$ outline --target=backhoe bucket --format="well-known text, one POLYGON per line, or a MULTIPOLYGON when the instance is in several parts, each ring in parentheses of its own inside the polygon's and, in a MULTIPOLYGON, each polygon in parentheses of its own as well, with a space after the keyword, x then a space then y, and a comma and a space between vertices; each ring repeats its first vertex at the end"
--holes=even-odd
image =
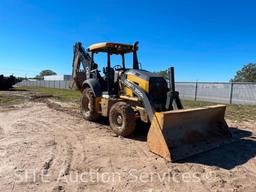
POLYGON ((149 148, 152 152, 170 161, 175 161, 183 159, 192 155, 207 151, 229 142, 231 142, 231 134, 228 129, 228 126, 224 119, 226 105, 216 105, 207 107, 191 109, 184 109, 165 112, 156 112, 153 118, 149 132, 148 131, 147 141, 149 148))

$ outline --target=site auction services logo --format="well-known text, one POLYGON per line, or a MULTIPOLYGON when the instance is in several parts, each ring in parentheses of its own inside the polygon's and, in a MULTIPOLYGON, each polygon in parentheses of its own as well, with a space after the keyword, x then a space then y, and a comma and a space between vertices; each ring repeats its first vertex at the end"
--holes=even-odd
POLYGON ((53 180, 57 180, 58 182, 71 183, 121 183, 124 179, 129 181, 131 183, 148 183, 153 182, 166 183, 170 182, 171 183, 176 183, 187 182, 185 183, 194 182, 211 181, 216 179, 216 174, 213 172, 206 172, 202 173, 196 172, 174 172, 170 170, 161 173, 157 172, 143 171, 135 169, 131 169, 127 172, 101 172, 93 171, 78 173, 77 172, 66 174, 61 170, 58 175, 52 175, 48 173, 45 173, 45 170, 40 171, 31 169, 29 170, 16 170, 15 175, 16 183, 25 183, 30 182, 38 183, 36 182, 45 183, 50 182, 53 180))

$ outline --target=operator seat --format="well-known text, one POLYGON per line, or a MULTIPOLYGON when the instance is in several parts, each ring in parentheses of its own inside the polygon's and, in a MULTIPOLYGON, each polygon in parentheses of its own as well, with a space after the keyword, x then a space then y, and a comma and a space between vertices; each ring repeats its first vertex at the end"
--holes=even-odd
POLYGON ((114 79, 115 75, 115 70, 112 68, 105 67, 103 70, 104 76, 104 78, 103 78, 106 83, 107 86, 108 80, 108 73, 110 73, 110 80, 109 80, 111 88, 112 94, 117 95, 118 89, 117 90, 118 86, 118 82, 116 82, 114 81, 115 77, 114 79))

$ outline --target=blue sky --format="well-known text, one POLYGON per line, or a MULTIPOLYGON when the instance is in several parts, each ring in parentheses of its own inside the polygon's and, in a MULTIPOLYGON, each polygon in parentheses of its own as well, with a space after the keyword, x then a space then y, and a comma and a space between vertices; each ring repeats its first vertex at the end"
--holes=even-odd
POLYGON ((171 65, 176 68, 176 81, 227 81, 234 76, 235 72, 245 64, 256 61, 256 1, 252 0, 165 0, 152 1, 148 0, 131 0, 127 1, 113 0, 79 0, 73 1, 55 0, 1 0, 0 7, 0 73, 5 75, 34 76, 44 69, 51 69, 60 74, 70 74, 73 54, 73 44, 77 41, 81 41, 85 47, 93 43, 108 41, 130 43, 138 40, 140 42, 139 59, 144 69, 155 71, 166 69, 171 65))

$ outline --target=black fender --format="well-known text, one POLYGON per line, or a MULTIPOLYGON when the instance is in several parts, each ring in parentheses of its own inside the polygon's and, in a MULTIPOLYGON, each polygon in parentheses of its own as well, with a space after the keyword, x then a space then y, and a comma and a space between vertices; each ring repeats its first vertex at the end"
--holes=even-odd
POLYGON ((102 89, 100 84, 98 80, 96 79, 88 79, 84 81, 82 85, 83 89, 88 88, 86 87, 90 87, 91 88, 93 92, 95 97, 99 97, 102 96, 102 89))

